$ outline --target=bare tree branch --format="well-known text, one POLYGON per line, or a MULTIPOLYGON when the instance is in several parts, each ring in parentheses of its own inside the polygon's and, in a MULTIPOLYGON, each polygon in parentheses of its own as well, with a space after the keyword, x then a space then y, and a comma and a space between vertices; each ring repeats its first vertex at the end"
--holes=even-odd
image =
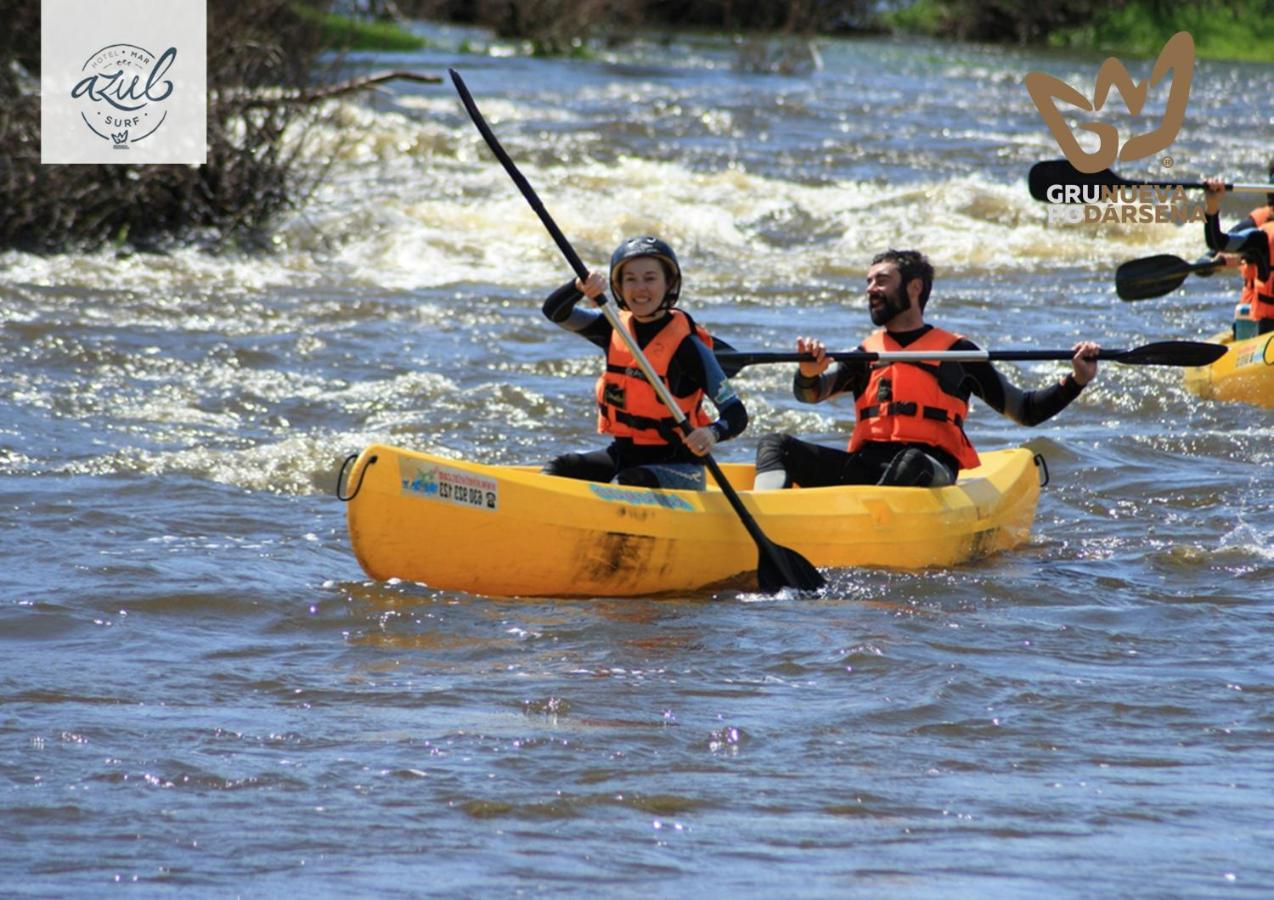
POLYGON ((261 96, 245 101, 241 108, 247 109, 272 106, 278 103, 298 103, 309 104, 360 91, 393 80, 404 80, 422 83, 437 84, 442 82, 441 77, 403 70, 394 70, 350 79, 339 83, 308 91, 297 92, 279 97, 261 96))

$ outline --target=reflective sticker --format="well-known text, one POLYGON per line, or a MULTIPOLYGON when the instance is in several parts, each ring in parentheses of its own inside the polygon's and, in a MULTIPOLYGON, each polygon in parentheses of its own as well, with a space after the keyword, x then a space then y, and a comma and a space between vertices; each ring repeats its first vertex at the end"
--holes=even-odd
POLYGON ((404 495, 446 502, 473 509, 497 511, 499 500, 499 486, 497 481, 468 472, 431 463, 423 463, 404 457, 399 457, 399 466, 402 491, 404 495))
POLYGON ((650 490, 633 489, 590 483, 589 488, 598 498, 610 502, 617 502, 640 506, 657 506, 680 511, 694 511, 694 506, 680 497, 662 492, 650 490))

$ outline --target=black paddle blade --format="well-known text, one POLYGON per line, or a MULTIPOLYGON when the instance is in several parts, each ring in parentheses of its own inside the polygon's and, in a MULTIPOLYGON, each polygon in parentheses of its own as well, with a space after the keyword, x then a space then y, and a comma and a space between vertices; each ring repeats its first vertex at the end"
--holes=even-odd
POLYGON ((1080 200, 1067 200, 1063 197, 1051 198, 1049 190, 1053 185, 1105 185, 1112 186, 1126 183, 1124 179, 1107 169, 1092 173, 1082 173, 1064 158, 1039 162, 1033 165, 1028 175, 1028 183, 1031 195, 1036 200, 1046 202, 1084 202, 1080 200))
POLYGON ((763 593, 774 594, 787 587, 803 591, 817 591, 824 587, 826 583, 819 571, 803 556, 787 547, 768 542, 766 546, 760 547, 757 571, 758 583, 763 593))
POLYGON ((719 488, 752 538, 758 551, 757 577, 761 590, 767 593, 775 593, 788 586, 803 591, 819 590, 825 582, 814 566, 797 552, 776 544, 766 536, 753 516, 746 508, 714 458, 709 454, 704 454, 703 459, 719 488))
POLYGON ((1133 301, 1163 296, 1179 287, 1192 270, 1192 265, 1175 255, 1163 254, 1122 263, 1117 269, 1115 276, 1117 294, 1122 300, 1133 301))
POLYGON ((1229 348, 1225 345, 1209 342, 1187 341, 1168 341, 1151 343, 1123 351, 1116 351, 1108 355, 1105 351, 1099 353, 1098 359, 1107 358, 1122 364, 1175 366, 1180 367, 1193 367, 1209 365, 1224 356, 1229 348))

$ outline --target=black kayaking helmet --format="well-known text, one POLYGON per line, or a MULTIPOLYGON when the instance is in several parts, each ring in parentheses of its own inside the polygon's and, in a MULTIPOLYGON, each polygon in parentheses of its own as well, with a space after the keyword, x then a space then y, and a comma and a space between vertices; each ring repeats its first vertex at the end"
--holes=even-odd
MULTIPOLYGON (((1270 182, 1270 183, 1274 183, 1274 156, 1272 156, 1269 161, 1267 170, 1270 182)), ((1274 193, 1266 193, 1267 205, 1274 207, 1274 193)))
POLYGON ((617 305, 622 309, 627 309, 626 303, 623 301, 619 278, 622 265, 631 260, 642 257, 652 257, 659 261, 664 270, 667 283, 667 288, 661 308, 672 308, 678 300, 681 286, 681 271, 676 255, 667 243, 652 236, 647 235, 627 239, 618 246, 612 255, 610 265, 610 283, 611 291, 617 305))

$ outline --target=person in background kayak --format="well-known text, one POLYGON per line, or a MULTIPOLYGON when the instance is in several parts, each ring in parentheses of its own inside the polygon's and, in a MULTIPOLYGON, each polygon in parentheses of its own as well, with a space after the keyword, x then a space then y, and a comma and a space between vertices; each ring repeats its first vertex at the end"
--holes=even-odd
MULTIPOLYGON (((1241 323, 1253 322, 1251 336, 1274 331, 1274 273, 1271 269, 1274 262, 1274 194, 1267 194, 1267 204, 1257 208, 1228 232, 1221 230, 1219 216, 1221 198, 1227 190, 1222 179, 1207 179, 1205 183, 1206 193, 1205 240, 1209 249, 1228 267, 1239 267, 1243 282, 1242 292, 1235 313, 1235 336, 1240 338, 1241 323)), ((1274 158, 1269 165, 1270 178, 1274 182, 1274 158)))
MULTIPOLYGON (((963 429, 971 395, 1022 425, 1033 426, 1054 416, 1074 400, 1097 373, 1097 343, 1076 343, 1071 372, 1061 382, 1029 392, 1013 386, 990 362, 832 362, 822 341, 802 336, 796 340, 796 351, 813 355, 814 360, 800 363, 794 382, 795 397, 802 402, 817 403, 847 392, 854 396, 857 421, 846 450, 809 443, 787 434, 767 434, 758 442, 755 490, 857 484, 940 487, 954 482, 960 469, 978 466, 979 458, 963 429)), ((933 269, 925 255, 913 250, 890 250, 874 256, 867 275, 866 297, 872 322, 879 327, 859 347, 869 351, 915 351, 978 350, 977 346, 962 336, 925 323, 923 315, 933 282, 933 269)))
POLYGON ((664 382, 694 429, 683 435, 623 343, 601 312, 576 307, 583 296, 595 301, 606 289, 606 279, 597 271, 558 288, 543 303, 543 314, 556 324, 585 338, 606 352, 606 369, 595 386, 599 432, 612 436, 612 443, 600 450, 559 455, 542 468, 543 473, 565 477, 638 486, 701 490, 705 485, 703 457, 720 441, 736 436, 746 428, 749 416, 712 353, 712 337, 686 313, 675 308, 681 294, 681 269, 672 248, 662 240, 647 235, 623 241, 611 256, 610 289, 620 310, 619 317, 664 382), (715 421, 703 409, 703 399, 710 399, 720 415, 715 421))

